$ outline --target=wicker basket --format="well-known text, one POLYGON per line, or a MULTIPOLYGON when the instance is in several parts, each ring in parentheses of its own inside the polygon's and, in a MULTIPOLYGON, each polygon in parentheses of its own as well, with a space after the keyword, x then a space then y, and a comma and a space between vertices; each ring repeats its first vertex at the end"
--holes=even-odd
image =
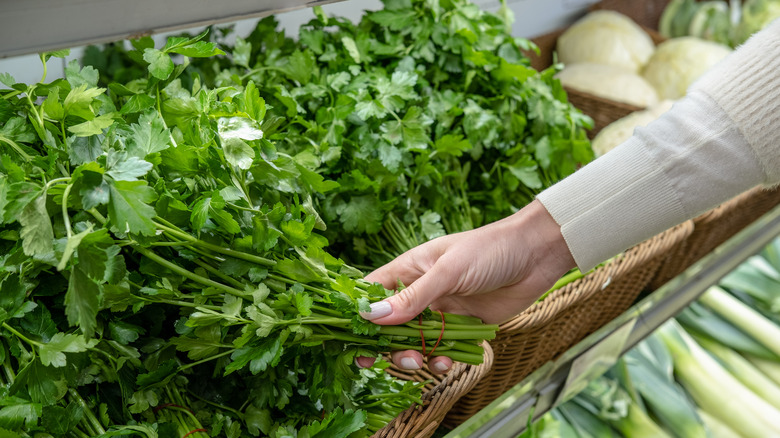
POLYGON ((676 248, 693 232, 693 225, 690 220, 637 245, 586 276, 552 293, 544 300, 535 304, 521 314, 501 325, 497 337, 490 342, 495 356, 494 366, 476 388, 460 399, 447 416, 445 423, 455 425, 460 424, 548 361, 553 360, 590 334, 627 310, 646 287, 670 254, 677 254, 676 248))
POLYGON ((661 286, 679 274, 741 230, 780 203, 780 188, 768 189, 756 187, 709 211, 693 219, 694 228, 692 234, 682 243, 662 266, 657 274, 650 283, 650 287, 654 289, 661 286))
POLYGON ((411 371, 402 370, 394 367, 389 368, 388 372, 402 379, 420 381, 430 381, 423 396, 423 405, 410 408, 403 412, 390 423, 373 436, 377 438, 426 438, 432 436, 454 404, 463 396, 471 391, 488 373, 493 365, 494 361, 492 349, 487 343, 483 343, 485 351, 483 364, 475 366, 456 363, 451 371, 445 377, 430 374, 425 367, 421 370, 411 371))
POLYGON ((634 0, 603 0, 590 7, 590 10, 598 10, 602 9, 611 10, 621 13, 629 17, 642 26, 651 29, 658 29, 660 18, 665 8, 671 0, 644 0, 640 1, 634 0))
MULTIPOLYGON (((608 99, 567 87, 563 87, 567 93, 569 102, 594 120, 594 128, 587 133, 590 139, 594 138, 599 131, 611 123, 617 120, 643 108, 633 105, 608 99)), ((532 52, 525 52, 530 59, 532 67, 539 71, 547 68, 553 64, 557 41, 560 36, 567 29, 561 29, 532 39, 539 49, 539 54, 532 52)), ((664 40, 658 33, 650 28, 644 27, 645 31, 650 35, 656 45, 664 40)))

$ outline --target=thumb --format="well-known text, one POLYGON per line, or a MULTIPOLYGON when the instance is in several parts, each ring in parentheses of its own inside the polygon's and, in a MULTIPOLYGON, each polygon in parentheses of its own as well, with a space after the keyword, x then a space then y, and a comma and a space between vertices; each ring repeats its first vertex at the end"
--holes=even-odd
POLYGON ((404 323, 411 320, 427 308, 430 304, 448 291, 452 289, 448 278, 438 273, 437 264, 429 271, 419 278, 406 288, 398 293, 379 302, 371 303, 371 312, 360 313, 362 317, 377 324, 386 325, 392 325, 404 323))

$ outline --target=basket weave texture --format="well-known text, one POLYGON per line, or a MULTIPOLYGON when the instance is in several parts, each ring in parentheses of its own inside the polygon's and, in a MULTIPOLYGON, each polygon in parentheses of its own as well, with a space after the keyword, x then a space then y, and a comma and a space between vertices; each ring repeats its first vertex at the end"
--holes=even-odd
POLYGON ((446 376, 440 376, 429 373, 425 365, 422 370, 407 371, 392 366, 386 371, 395 376, 406 380, 425 381, 430 381, 426 387, 423 396, 423 405, 411 407, 403 412, 389 424, 375 434, 373 438, 427 438, 432 436, 454 404, 464 395, 470 392, 479 382, 483 380, 493 366, 494 358, 492 350, 489 344, 484 342, 484 362, 479 365, 468 365, 457 362, 446 376))
POLYGON ((670 256, 650 283, 650 287, 654 289, 661 286, 679 274, 723 243, 735 234, 779 204, 780 204, 780 188, 768 189, 756 187, 705 213, 693 219, 693 232, 682 244, 677 246, 674 253, 670 256))
POLYGON ((590 334, 628 309, 645 289, 670 254, 677 254, 676 248, 694 231, 692 221, 687 221, 635 246, 584 277, 554 292, 519 315, 501 325, 497 337, 490 342, 495 357, 493 367, 476 387, 457 402, 444 421, 448 425, 457 425, 466 420, 548 361, 553 360, 590 334))
POLYGON ((671 0, 644 0, 640 1, 634 0, 603 0, 589 7, 590 10, 608 9, 621 13, 632 19, 640 25, 647 28, 654 29, 658 29, 660 18, 665 8, 671 0))
MULTIPOLYGON (((617 120, 643 108, 633 105, 608 99, 564 86, 570 103, 594 120, 594 128, 587 133, 590 139, 594 138, 599 131, 611 123, 617 120)), ((532 52, 525 52, 530 59, 532 68, 540 71, 549 67, 553 64, 557 41, 560 36, 566 29, 559 30, 533 38, 532 42, 539 48, 539 54, 532 52)), ((643 27, 656 45, 665 40, 657 32, 648 27, 643 27)))

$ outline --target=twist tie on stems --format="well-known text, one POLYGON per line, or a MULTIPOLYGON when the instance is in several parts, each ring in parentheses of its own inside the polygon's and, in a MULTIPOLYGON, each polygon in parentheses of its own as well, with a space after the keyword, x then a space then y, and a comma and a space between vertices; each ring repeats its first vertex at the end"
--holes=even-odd
POLYGON ((435 343, 430 352, 426 352, 426 342, 423 333, 422 325, 423 323, 422 315, 420 315, 418 320, 420 325, 420 334, 422 346, 422 352, 426 357, 430 357, 438 346, 442 340, 445 328, 445 317, 442 311, 438 310, 441 316, 441 320, 442 324, 440 333, 438 338, 435 343))

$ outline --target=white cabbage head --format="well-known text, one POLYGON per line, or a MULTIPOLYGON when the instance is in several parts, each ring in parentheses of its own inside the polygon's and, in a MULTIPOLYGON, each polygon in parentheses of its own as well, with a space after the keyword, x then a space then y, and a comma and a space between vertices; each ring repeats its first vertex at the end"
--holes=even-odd
POLYGON ((724 45, 694 37, 681 37, 668 40, 660 44, 642 72, 643 77, 657 90, 660 99, 677 99, 684 96, 689 86, 704 73, 730 53, 731 49, 724 45))
POLYGON ((641 76, 633 71, 609 65, 586 63, 567 65, 557 76, 564 86, 601 97, 641 107, 645 107, 656 103, 659 99, 654 87, 641 76))
POLYGON ((557 50, 560 61, 566 65, 585 62, 612 65, 636 72, 638 72, 651 56, 655 48, 652 39, 641 27, 629 18, 617 12, 605 10, 590 13, 567 29, 557 40, 557 50))

